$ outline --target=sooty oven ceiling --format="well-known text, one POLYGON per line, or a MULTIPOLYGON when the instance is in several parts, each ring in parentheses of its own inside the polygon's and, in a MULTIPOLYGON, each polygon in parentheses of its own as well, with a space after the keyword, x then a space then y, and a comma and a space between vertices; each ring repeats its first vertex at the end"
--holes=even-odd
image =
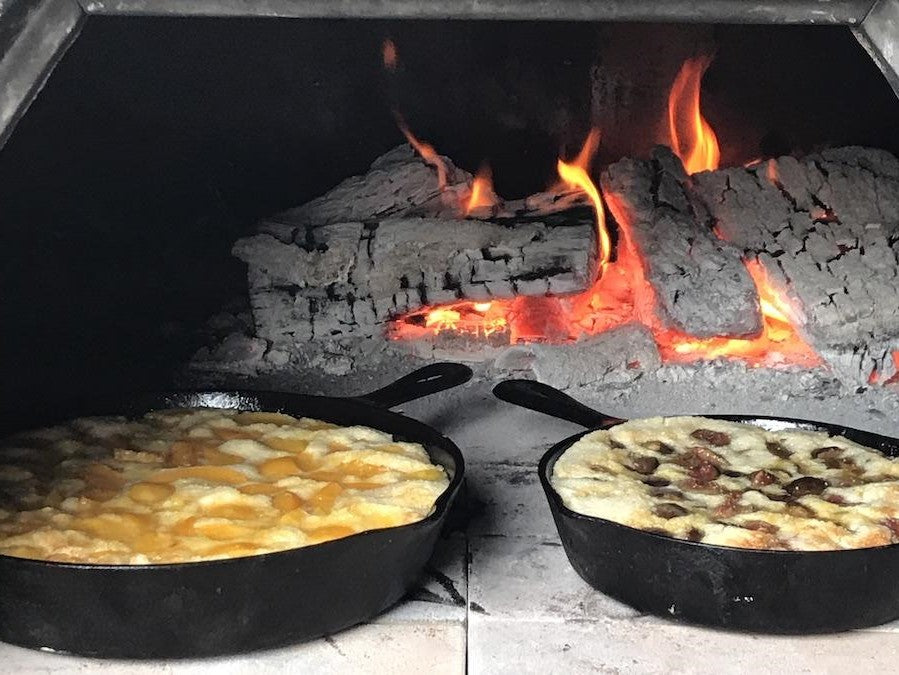
MULTIPOLYGON (((530 22, 504 23, 400 21, 129 18, 91 17, 0 153, 0 187, 6 230, 3 341, 7 364, 4 402, 36 396, 49 386, 75 392, 81 387, 164 386, 203 341, 203 322, 232 298, 246 292, 245 268, 229 254, 232 244, 261 217, 308 200, 348 176, 363 172, 373 159, 402 141, 390 110, 399 106, 418 134, 472 172, 484 158, 491 161, 499 192, 523 197, 546 184, 560 148, 574 149, 591 124, 590 70, 601 42, 642 35, 713 43, 717 57, 704 82, 708 118, 722 131, 724 151, 735 162, 753 155, 858 143, 898 151, 895 98, 881 73, 844 27, 706 25, 696 26, 530 22), (385 80, 380 60, 385 36, 402 46, 405 69, 397 79, 385 80)), ((647 138, 637 123, 619 120, 620 133, 606 141, 600 163, 644 152, 647 138)))

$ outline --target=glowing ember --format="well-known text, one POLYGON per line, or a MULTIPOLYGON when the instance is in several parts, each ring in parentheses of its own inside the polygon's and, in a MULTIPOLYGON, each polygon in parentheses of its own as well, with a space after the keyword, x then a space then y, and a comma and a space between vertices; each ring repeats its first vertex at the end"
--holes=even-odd
MULTIPOLYGON (((438 334, 445 331, 488 336, 495 333, 508 331, 510 342, 529 341, 563 341, 576 338, 584 332, 593 333, 608 329, 623 322, 614 312, 606 316, 598 316, 611 307, 603 300, 607 291, 617 307, 627 303, 620 296, 627 292, 620 274, 609 275, 602 273, 589 291, 571 297, 522 297, 492 301, 488 303, 462 302, 417 311, 393 323, 392 337, 399 339, 414 339, 429 334, 438 334)), ((597 188, 589 177, 588 170, 599 144, 599 130, 592 130, 575 159, 569 163, 559 159, 558 168, 561 181, 573 188, 583 190, 590 197, 596 214, 600 257, 604 268, 609 258, 611 247, 602 201, 597 188)), ((473 185, 472 192, 477 184, 477 179, 473 185)))
MULTIPOLYGON (((596 280, 590 289, 572 296, 521 297, 483 302, 460 302, 418 310, 392 323, 391 336, 395 339, 414 339, 447 332, 485 338, 498 333, 510 343, 536 341, 563 342, 601 333, 628 323, 639 322, 651 329, 663 360, 670 362, 690 362, 725 357, 741 359, 755 366, 789 363, 808 367, 821 366, 822 360, 796 331, 792 319, 797 313, 786 296, 768 277, 764 268, 756 259, 745 263, 757 289, 763 321, 762 334, 749 339, 717 337, 702 340, 663 325, 657 314, 656 296, 630 232, 631 213, 616 194, 605 194, 605 203, 619 225, 617 257, 611 264, 611 247, 603 198, 590 176, 590 166, 599 146, 600 132, 593 128, 577 156, 569 162, 559 159, 556 166, 561 182, 556 190, 577 189, 589 196, 596 214, 599 269, 596 280)), ((700 112, 700 83, 711 59, 697 58, 686 61, 671 88, 668 110, 670 144, 690 174, 718 168, 719 150, 716 136, 700 112)), ((488 169, 480 170, 461 206, 466 215, 477 209, 498 204, 488 169)), ((420 155, 437 168, 441 188, 446 185, 446 168, 432 147, 418 140, 397 112, 397 124, 420 155)), ((766 178, 777 185, 777 165, 772 159, 766 165, 766 178)), ((385 42, 385 65, 396 60, 395 47, 391 58, 385 42)))
POLYGON ((891 377, 884 379, 880 371, 876 368, 873 369, 867 380, 869 385, 894 385, 899 384, 899 350, 895 350, 891 352, 891 356, 895 373, 891 377))
POLYGON ((711 127, 701 114, 700 101, 700 90, 702 77, 711 62, 711 58, 705 56, 687 59, 681 68, 670 90, 668 104, 668 122, 669 144, 672 149, 681 159, 687 172, 691 174, 702 171, 718 169, 720 154, 717 138, 711 127))
POLYGON ((398 62, 398 53, 395 44, 391 39, 388 38, 384 40, 382 47, 382 59, 384 67, 389 71, 393 71, 396 69, 398 62))
POLYGON ((470 195, 465 204, 464 209, 464 214, 469 215, 474 211, 481 208, 491 207, 498 203, 498 199, 493 187, 492 180, 492 175, 489 166, 482 165, 472 183, 470 195))
POLYGON ((671 330, 656 336, 662 355, 673 361, 690 361, 723 357, 740 358, 755 366, 768 366, 780 363, 789 363, 806 367, 815 367, 822 364, 822 360, 797 332, 789 317, 793 310, 785 296, 769 280, 763 266, 756 260, 746 261, 746 267, 757 288, 764 322, 763 333, 757 337, 749 339, 732 339, 720 337, 701 340, 671 330))
POLYGON ((493 302, 481 302, 477 303, 462 302, 435 308, 417 314, 411 322, 407 318, 406 323, 408 334, 403 337, 423 337, 422 332, 436 334, 447 331, 476 336, 487 337, 507 329, 506 310, 505 306, 495 307, 493 302), (415 327, 416 319, 419 325, 415 327))
POLYGON ((776 186, 780 187, 780 182, 778 168, 776 160, 772 159, 767 161, 766 172, 766 176, 767 180, 776 186))

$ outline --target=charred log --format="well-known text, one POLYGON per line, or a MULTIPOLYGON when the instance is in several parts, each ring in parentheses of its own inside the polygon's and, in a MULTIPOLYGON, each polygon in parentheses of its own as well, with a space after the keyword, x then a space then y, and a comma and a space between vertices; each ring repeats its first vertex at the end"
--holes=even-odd
POLYGON ((653 150, 651 161, 624 159, 609 167, 602 177, 602 189, 621 207, 634 243, 644 263, 648 280, 654 289, 658 304, 656 312, 665 325, 699 338, 719 336, 746 337, 757 335, 763 328, 756 289, 742 262, 740 250, 717 238, 703 213, 697 211, 689 193, 687 176, 679 160, 666 147, 653 150))
POLYGON ((845 146, 798 159, 785 157, 750 168, 733 168, 693 176, 694 192, 700 196, 726 239, 760 260, 770 276, 793 300, 798 314, 793 318, 815 349, 843 374, 862 380, 875 369, 887 378, 895 371, 891 353, 899 344, 899 160, 885 151, 845 146))
POLYGON ((555 224, 548 222, 453 220, 414 218, 394 219, 371 223, 339 223, 304 231, 297 241, 285 242, 265 232, 236 242, 233 253, 248 264, 249 291, 257 335, 277 343, 351 335, 365 336, 383 333, 384 325, 396 315, 433 304, 462 300, 487 301, 498 298, 580 292, 589 286, 594 274, 595 228, 590 210, 580 209, 555 218, 555 224))

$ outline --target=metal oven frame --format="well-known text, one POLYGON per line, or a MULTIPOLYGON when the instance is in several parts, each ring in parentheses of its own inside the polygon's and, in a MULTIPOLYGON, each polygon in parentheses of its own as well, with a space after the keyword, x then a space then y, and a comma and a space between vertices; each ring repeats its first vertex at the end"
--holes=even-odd
POLYGON ((456 0, 450 3, 440 0, 0 0, 0 148, 6 140, 83 26, 93 15, 245 17, 513 20, 628 21, 828 25, 846 25, 870 55, 899 97, 899 0, 553 0, 456 0))

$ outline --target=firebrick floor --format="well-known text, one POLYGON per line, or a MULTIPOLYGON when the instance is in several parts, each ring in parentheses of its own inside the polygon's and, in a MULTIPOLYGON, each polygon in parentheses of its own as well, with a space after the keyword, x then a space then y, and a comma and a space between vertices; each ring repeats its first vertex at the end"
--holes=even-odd
MULTIPOLYGON (((699 628, 640 613, 597 592, 579 578, 566 559, 536 475, 536 461, 551 443, 577 431, 574 426, 507 410, 491 422, 491 431, 443 427, 465 451, 471 503, 477 504, 465 533, 456 533, 440 543, 419 587, 407 600, 368 623, 321 640, 279 649, 211 659, 159 662, 105 661, 36 651, 0 644, 0 671, 14 673, 145 674, 322 672, 327 673, 618 673, 785 672, 844 673, 848 672, 893 673, 899 660, 899 622, 867 630, 832 635, 801 637, 760 636, 699 628)), ((429 419, 426 407, 413 416, 429 419)))

